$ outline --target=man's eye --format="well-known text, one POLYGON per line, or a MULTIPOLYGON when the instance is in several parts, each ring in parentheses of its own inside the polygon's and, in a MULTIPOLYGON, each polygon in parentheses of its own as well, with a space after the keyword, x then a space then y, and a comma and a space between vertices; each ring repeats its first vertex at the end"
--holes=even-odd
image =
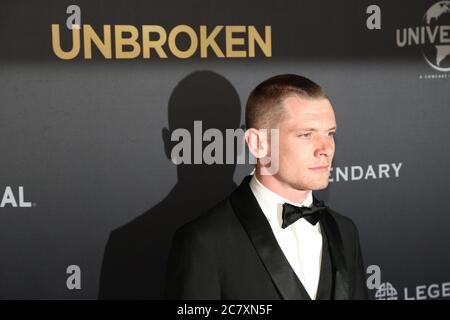
POLYGON ((333 131, 331 132, 329 132, 328 135, 330 136, 334 136, 335 134, 335 132, 333 131))
POLYGON ((301 137, 310 137, 311 136, 311 132, 307 133, 300 134, 297 136, 301 137))

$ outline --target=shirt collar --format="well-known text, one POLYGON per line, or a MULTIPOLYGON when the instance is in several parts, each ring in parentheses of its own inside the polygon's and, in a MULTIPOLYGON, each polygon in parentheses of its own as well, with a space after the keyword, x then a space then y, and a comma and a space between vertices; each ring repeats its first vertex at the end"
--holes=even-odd
POLYGON ((262 210, 269 222, 275 222, 279 229, 281 229, 282 221, 282 214, 283 204, 286 202, 299 207, 304 206, 310 207, 313 202, 312 192, 310 190, 304 201, 300 203, 292 202, 267 188, 253 175, 250 181, 250 187, 262 210))

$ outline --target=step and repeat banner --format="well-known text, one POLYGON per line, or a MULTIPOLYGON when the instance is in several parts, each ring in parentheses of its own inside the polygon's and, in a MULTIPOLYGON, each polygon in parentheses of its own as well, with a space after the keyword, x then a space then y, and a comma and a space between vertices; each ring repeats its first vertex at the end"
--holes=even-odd
POLYGON ((285 1, 54 1, 2 1, 0 14, 0 299, 157 299, 162 298, 166 261, 174 231, 228 195, 254 167, 243 144, 245 102, 251 90, 260 82, 276 74, 289 73, 304 75, 325 87, 337 117, 336 153, 327 189, 313 193, 337 211, 351 218, 359 228, 369 294, 372 299, 450 299, 450 221, 449 200, 450 78, 450 1, 340 1, 307 0, 285 1))

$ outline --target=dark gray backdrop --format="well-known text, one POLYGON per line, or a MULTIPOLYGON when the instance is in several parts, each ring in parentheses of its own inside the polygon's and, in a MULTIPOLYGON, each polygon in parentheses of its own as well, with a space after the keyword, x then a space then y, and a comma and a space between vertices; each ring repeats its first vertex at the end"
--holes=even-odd
POLYGON ((435 1, 422 2, 400 1, 301 1, 263 1, 241 2, 177 1, 5 1, 0 11, 0 198, 8 186, 19 199, 19 186, 23 186, 25 201, 32 202, 32 207, 14 207, 7 205, 0 209, 0 299, 84 299, 109 298, 159 298, 162 287, 166 255, 174 229, 227 195, 253 168, 249 165, 175 166, 168 157, 172 145, 166 135, 176 128, 192 128, 194 120, 203 120, 203 128, 239 128, 243 124, 244 105, 251 89, 266 78, 279 73, 297 73, 314 79, 325 88, 335 109, 338 124, 337 147, 334 168, 359 166, 366 170, 369 165, 403 163, 397 178, 391 169, 389 177, 331 182, 329 189, 316 193, 336 210, 352 218, 359 228, 365 265, 379 265, 383 282, 389 282, 397 291, 399 300, 404 298, 404 288, 411 297, 419 286, 444 285, 450 281, 450 239, 447 203, 449 187, 449 79, 420 79, 424 75, 448 76, 427 66, 419 47, 400 48, 396 44, 395 29, 421 25, 423 15, 435 1), (193 57, 184 61, 173 57, 166 59, 105 60, 96 52, 92 60, 76 59, 63 62, 51 50, 51 23, 65 24, 69 4, 78 4, 82 11, 82 24, 91 24, 97 31, 103 24, 159 24, 168 29, 176 25, 256 25, 260 31, 265 24, 272 27, 272 57, 226 59, 193 57), (382 14, 382 30, 366 29, 366 7, 378 3, 382 14), (66 269, 70 264, 81 267, 82 290, 68 290, 66 269))

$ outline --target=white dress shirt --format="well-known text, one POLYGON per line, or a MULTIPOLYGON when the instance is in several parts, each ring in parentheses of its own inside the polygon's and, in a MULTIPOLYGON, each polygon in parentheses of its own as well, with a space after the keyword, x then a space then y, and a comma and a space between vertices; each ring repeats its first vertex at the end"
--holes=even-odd
POLYGON ((254 175, 250 181, 250 187, 262 210, 269 222, 276 239, 290 265, 302 283, 311 298, 316 299, 320 273, 322 249, 322 237, 319 223, 313 225, 303 218, 298 220, 284 229, 281 228, 282 222, 282 206, 286 202, 296 206, 306 206, 310 207, 313 202, 311 190, 305 200, 301 203, 292 202, 266 188, 254 175))

